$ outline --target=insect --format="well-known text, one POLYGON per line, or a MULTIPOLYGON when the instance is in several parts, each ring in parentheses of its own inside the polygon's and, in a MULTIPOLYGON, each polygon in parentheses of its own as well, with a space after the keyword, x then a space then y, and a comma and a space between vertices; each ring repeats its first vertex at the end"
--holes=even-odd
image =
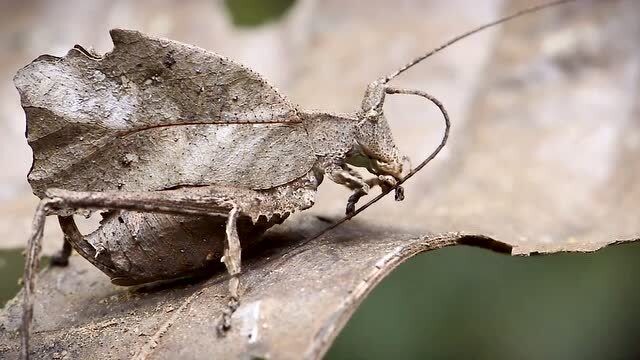
POLYGON ((42 56, 20 71, 15 78, 27 116, 29 142, 34 151, 34 163, 28 178, 36 195, 42 199, 36 211, 25 269, 23 332, 23 357, 27 357, 35 275, 45 216, 57 215, 65 236, 65 244, 56 262, 65 264, 72 248, 112 278, 115 284, 130 285, 187 275, 221 259, 229 273, 229 306, 219 324, 221 333, 230 328, 230 314, 239 306, 240 240, 250 241, 291 214, 312 207, 317 187, 326 177, 353 190, 345 208, 349 219, 383 196, 395 190, 398 201, 404 197, 400 185, 427 164, 444 147, 448 135, 448 116, 441 103, 422 91, 391 87, 390 80, 448 45, 481 30, 525 13, 521 12, 462 35, 368 86, 359 112, 342 115, 303 111, 290 104, 258 75, 222 57, 191 46, 146 36, 135 31, 113 30, 114 51, 101 57, 78 46, 62 58, 42 56), (395 144, 383 111, 385 96, 392 94, 419 95, 439 106, 447 122, 443 141, 425 161, 409 172, 395 144), (81 209, 104 211, 99 230, 85 236, 79 232, 71 215, 81 209), (356 211, 356 203, 377 185, 383 193, 356 211), (374 175, 367 180, 361 177, 351 166, 362 167, 374 175))

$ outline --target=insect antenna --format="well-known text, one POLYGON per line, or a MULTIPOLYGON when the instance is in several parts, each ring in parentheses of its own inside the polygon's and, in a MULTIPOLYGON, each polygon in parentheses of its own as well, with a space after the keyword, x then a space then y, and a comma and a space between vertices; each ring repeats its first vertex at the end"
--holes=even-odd
POLYGON ((418 172, 438 155, 438 154, 445 146, 449 136, 450 130, 450 119, 447 111, 443 104, 434 97, 420 90, 406 89, 387 87, 386 94, 402 94, 417 95, 425 98, 430 101, 438 107, 442 114, 445 122, 445 130, 441 142, 432 153, 415 168, 408 173, 402 180, 398 181, 396 185, 378 195, 360 207, 352 213, 344 217, 310 237, 307 238, 298 244, 293 250, 295 250, 316 239, 331 230, 354 217, 381 199, 392 191, 401 189, 401 185, 418 172))
MULTIPOLYGON (((443 137, 437 148, 423 161, 393 187, 383 192, 360 207, 352 213, 344 217, 313 235, 305 239, 299 243, 291 250, 283 255, 294 255, 305 250, 300 248, 354 217, 384 197, 392 191, 396 191, 396 198, 400 195, 402 190, 401 185, 414 175, 435 158, 440 151, 444 148, 448 139, 450 130, 450 121, 449 116, 443 104, 434 97, 422 91, 407 89, 402 89, 391 87, 386 87, 386 94, 402 94, 417 95, 425 98, 437 106, 443 115, 445 123, 445 129, 443 137)), ((422 61, 459 41, 484 30, 501 24, 516 18, 548 8, 577 1, 578 0, 561 0, 544 3, 523 9, 506 16, 480 26, 470 30, 453 38, 430 51, 414 59, 383 79, 385 84, 391 80, 422 61)))
POLYGON ((546 8, 557 6, 563 4, 578 1, 576 0, 559 0, 538 5, 523 9, 514 13, 470 30, 453 38, 439 46, 420 56, 414 59, 397 70, 384 78, 384 83, 388 82, 402 73, 429 57, 454 44, 474 34, 516 18, 542 10, 546 8))

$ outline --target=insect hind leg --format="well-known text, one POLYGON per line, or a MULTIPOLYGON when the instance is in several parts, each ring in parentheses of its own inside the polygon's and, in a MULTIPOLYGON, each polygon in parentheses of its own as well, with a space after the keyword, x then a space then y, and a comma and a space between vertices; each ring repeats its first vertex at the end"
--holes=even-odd
MULTIPOLYGON (((39 267, 39 257, 46 215, 73 213, 78 208, 100 210, 108 209, 115 210, 126 210, 146 212, 157 212, 180 215, 219 215, 222 210, 231 207, 226 202, 213 197, 207 198, 208 201, 195 202, 184 194, 173 192, 80 192, 57 189, 51 189, 47 191, 47 196, 40 201, 36 209, 27 246, 24 275, 23 306, 23 316, 21 330, 21 359, 28 359, 34 296, 36 275, 39 267)), ((239 253, 238 255, 238 273, 239 271, 239 253)), ((237 212, 233 215, 237 218, 237 212)))
POLYGON ((21 346, 20 359, 29 359, 30 326, 33 313, 33 300, 35 288, 35 278, 39 265, 41 245, 45 220, 51 205, 58 200, 44 198, 37 206, 32 224, 30 236, 27 243, 25 264, 23 280, 24 281, 23 298, 23 314, 21 330, 21 346))

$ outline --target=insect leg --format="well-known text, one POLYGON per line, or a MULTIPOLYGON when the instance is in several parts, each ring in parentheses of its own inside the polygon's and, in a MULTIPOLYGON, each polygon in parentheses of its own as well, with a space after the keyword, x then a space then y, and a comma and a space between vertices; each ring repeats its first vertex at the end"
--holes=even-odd
POLYGON ((54 206, 57 212, 65 211, 72 212, 77 209, 100 210, 126 210, 142 212, 151 212, 178 215, 205 215, 226 216, 228 211, 233 207, 229 202, 215 195, 204 192, 196 193, 184 192, 177 190, 139 192, 112 191, 104 192, 81 192, 58 189, 49 189, 46 194, 51 201, 50 206, 54 206))
MULTIPOLYGON (((204 194, 191 197, 187 194, 174 191, 150 192, 78 192, 55 189, 47 190, 47 198, 42 199, 36 209, 27 246, 24 275, 23 306, 23 316, 21 330, 21 359, 29 359, 29 349, 31 322, 33 314, 33 299, 35 288, 35 278, 39 265, 41 244, 46 216, 61 213, 68 214, 80 208, 102 210, 108 209, 115 210, 127 210, 145 212, 155 212, 182 215, 227 215, 225 211, 232 207, 228 201, 204 194)), ((239 251, 238 253, 238 268, 239 272, 239 251)), ((237 211, 233 216, 237 217, 237 211)), ((235 220, 232 224, 235 228, 235 220)))
MULTIPOLYGON (((63 245, 62 249, 51 257, 51 266, 68 266, 68 260, 71 254, 73 249, 69 241, 69 237, 67 233, 65 233, 63 228, 64 237, 63 240, 63 245)), ((63 221, 62 216, 58 216, 59 222, 63 221)))
POLYGON ((26 255, 24 273, 23 279, 24 283, 23 296, 23 314, 21 332, 21 342, 20 359, 29 359, 30 326, 33 313, 33 295, 35 288, 35 275, 39 266, 39 256, 45 220, 53 199, 43 199, 37 206, 32 224, 31 232, 26 249, 26 255))
POLYGON ((226 308, 223 313, 217 328, 218 333, 221 337, 231 328, 231 316, 239 306, 239 298, 238 294, 239 282, 239 276, 241 269, 241 248, 237 228, 237 220, 239 212, 239 208, 235 205, 228 215, 226 227, 226 241, 222 261, 225 265, 231 277, 229 281, 229 289, 230 297, 226 308))
POLYGON ((329 178, 334 182, 345 186, 354 191, 353 193, 348 199, 346 209, 346 214, 352 214, 355 210, 355 205, 361 197, 368 194, 371 186, 355 171, 346 165, 344 164, 341 165, 333 164, 327 167, 326 172, 329 178))
MULTIPOLYGON (((365 180, 366 184, 371 188, 378 186, 380 187, 383 193, 389 192, 397 183, 396 179, 391 176, 385 175, 381 175, 377 177, 373 177, 365 180)), ((357 203, 366 193, 356 191, 348 198, 347 210, 346 214, 349 215, 355 212, 355 207, 357 203)))

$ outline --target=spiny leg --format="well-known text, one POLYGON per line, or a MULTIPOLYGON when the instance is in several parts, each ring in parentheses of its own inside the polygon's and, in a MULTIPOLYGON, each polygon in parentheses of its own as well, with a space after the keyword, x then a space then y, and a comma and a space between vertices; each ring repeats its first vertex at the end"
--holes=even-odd
MULTIPOLYGON (((394 187, 397 182, 396 179, 391 176, 387 175, 380 175, 377 177, 373 177, 369 179, 365 180, 366 184, 371 188, 379 185, 383 193, 388 192, 394 187)), ((347 210, 346 214, 349 215, 355 212, 355 207, 357 203, 366 193, 356 191, 349 197, 347 206, 347 210)), ((403 199, 404 195, 403 191, 401 187, 399 187, 400 190, 396 192, 396 200, 399 201, 403 199)))
POLYGON ((238 293, 239 283, 239 275, 241 271, 241 249, 237 226, 237 220, 239 213, 239 208, 235 205, 228 215, 226 227, 226 238, 224 254, 221 260, 225 265, 231 277, 229 281, 229 301, 225 309, 217 327, 218 336, 224 336, 231 327, 231 319, 232 315, 239 306, 239 297, 238 293))
MULTIPOLYGON (((68 260, 71 254, 73 249, 66 233, 65 232, 63 239, 63 245, 62 249, 51 257, 51 262, 50 262, 52 266, 61 266, 63 267, 68 265, 68 260)), ((72 218, 72 216, 58 216, 59 223, 60 222, 64 221, 64 218, 72 218)))
MULTIPOLYGON (((155 212, 179 215, 227 215, 221 211, 232 206, 223 199, 210 198, 202 199, 192 199, 185 195, 170 191, 150 192, 76 192, 57 189, 46 192, 49 197, 41 200, 36 209, 27 246, 24 272, 23 309, 21 332, 21 349, 20 355, 22 359, 28 359, 30 338, 31 322, 33 315, 33 300, 35 288, 35 278, 39 265, 41 245, 46 215, 62 212, 66 213, 77 208, 100 210, 108 209, 115 210, 127 210, 145 212, 155 212)), ((237 266, 239 272, 239 255, 237 266)))
POLYGON ((39 266, 39 255, 41 248, 41 242, 43 233, 44 225, 51 199, 43 199, 37 206, 32 224, 31 233, 27 244, 25 264, 23 279, 24 283, 23 296, 23 311, 21 331, 21 346, 20 355, 21 359, 29 359, 30 326, 33 314, 33 296, 35 289, 35 275, 39 266))
POLYGON ((355 210, 355 204, 362 196, 367 195, 370 189, 370 185, 354 170, 344 164, 340 165, 335 164, 328 166, 326 172, 329 178, 334 182, 345 186, 354 191, 353 194, 348 198, 346 209, 346 214, 352 214, 355 210))

